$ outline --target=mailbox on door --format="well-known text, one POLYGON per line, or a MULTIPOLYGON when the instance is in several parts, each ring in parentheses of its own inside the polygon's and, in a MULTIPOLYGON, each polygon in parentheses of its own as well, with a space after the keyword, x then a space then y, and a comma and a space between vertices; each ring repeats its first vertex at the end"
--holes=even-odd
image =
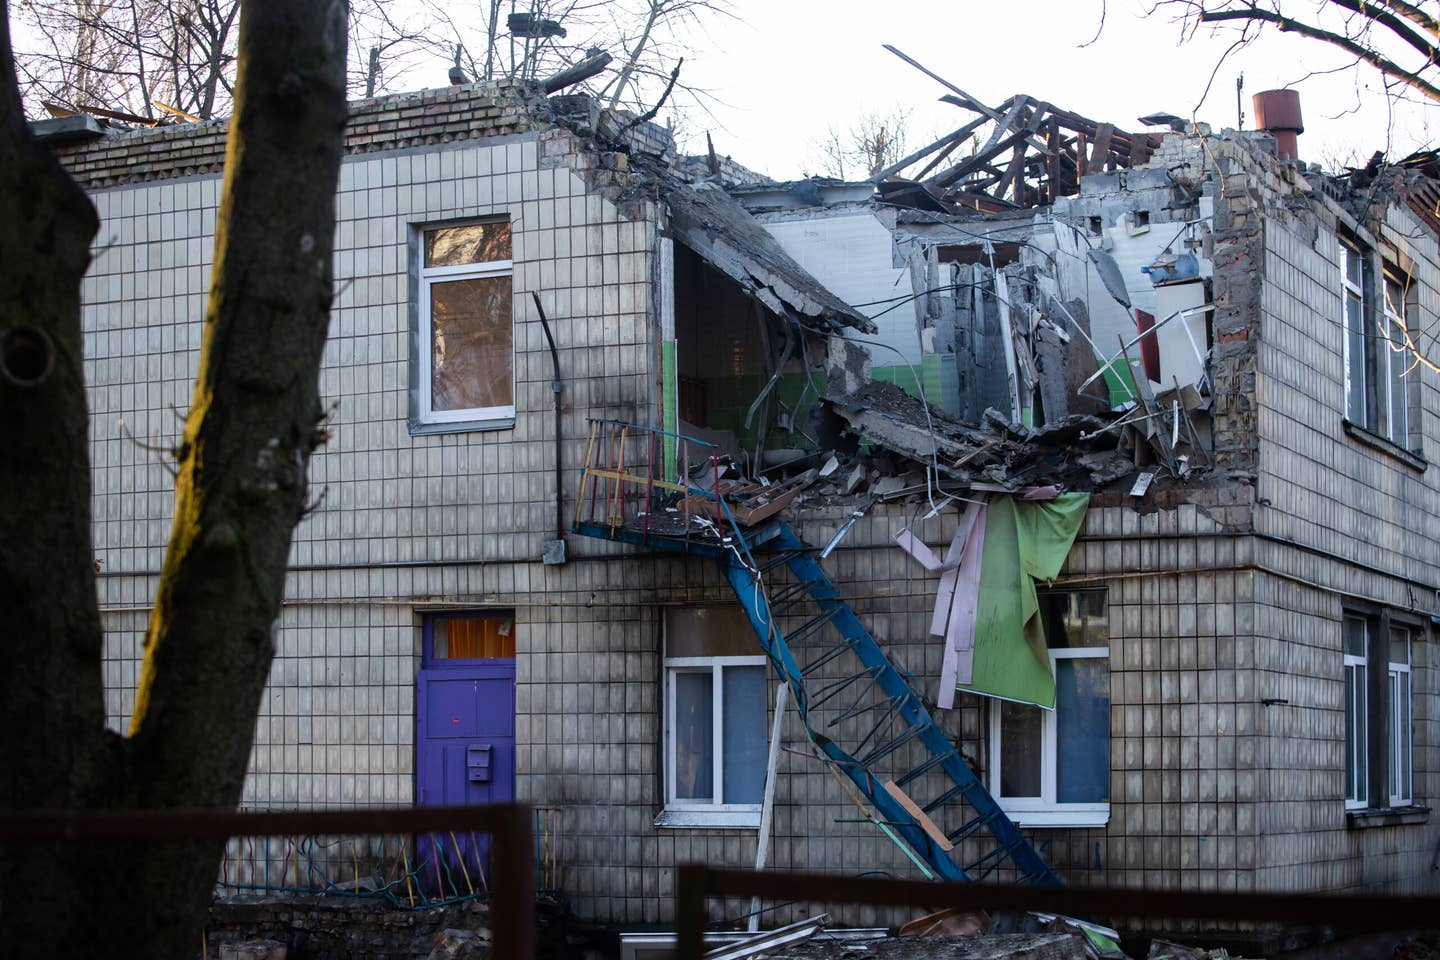
POLYGON ((492 744, 472 744, 468 746, 466 755, 467 781, 474 783, 489 783, 492 775, 492 744))

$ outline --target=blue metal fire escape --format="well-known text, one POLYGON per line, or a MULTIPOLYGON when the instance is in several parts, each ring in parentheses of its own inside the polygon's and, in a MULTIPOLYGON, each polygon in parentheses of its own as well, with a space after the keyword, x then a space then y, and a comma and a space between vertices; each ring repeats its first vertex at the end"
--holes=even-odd
POLYGON ((644 456, 626 466, 624 433, 653 439, 654 430, 599 420, 594 423, 579 497, 582 516, 589 500, 589 519, 578 519, 572 530, 584 535, 717 558, 771 662, 789 686, 795 708, 821 758, 850 783, 876 813, 876 821, 914 854, 937 880, 980 881, 997 874, 1018 883, 1060 884, 1057 876, 1001 808, 907 681, 842 597, 819 563, 817 550, 804 544, 785 522, 773 518, 743 531, 724 501, 709 492, 656 479, 644 456), (652 517, 665 493, 708 504, 706 514, 652 517), (626 517, 627 485, 639 491, 634 514, 626 517), (618 463, 608 456, 618 447, 606 430, 620 430, 618 463), (600 484, 606 485, 604 508, 597 514, 600 484))

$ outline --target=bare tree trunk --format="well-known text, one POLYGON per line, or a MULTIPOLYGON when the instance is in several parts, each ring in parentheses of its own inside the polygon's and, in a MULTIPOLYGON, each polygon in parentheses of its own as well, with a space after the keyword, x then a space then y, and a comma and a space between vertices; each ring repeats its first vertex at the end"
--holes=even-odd
MULTIPOLYGON (((100 670, 101 639, 94 583, 79 291, 97 221, 92 207, 23 123, 5 18, 0 16, 0 222, 27 226, 0 234, 0 487, 23 497, 0 515, 0 637, 6 638, 9 666, 0 676, 6 735, 0 738, 0 808, 234 807, 240 798, 260 698, 269 670, 291 535, 304 511, 308 460, 319 439, 318 372, 331 303, 334 203, 345 117, 346 0, 244 0, 239 38, 240 62, 199 373, 179 460, 175 519, 150 626, 130 738, 105 733, 100 670)), ((194 957, 223 850, 215 841, 79 850, 10 843, 0 850, 0 940, 7 956, 70 956, 93 952, 101 935, 107 956, 194 957)))
MULTIPOLYGON (((76 807, 97 794, 107 778, 101 672, 101 634, 94 582, 87 434, 88 415, 83 380, 80 283, 90 261, 90 243, 99 225, 93 206, 45 148, 33 140, 24 119, 13 66, 7 4, 0 0, 0 221, 9 226, 0 231, 0 450, 0 485, 9 501, 0 512, 0 629, 7 665, 0 677, 0 808, 76 807)), ((71 867, 61 851, 19 841, 0 845, 0 940, 9 955, 24 956, 46 932, 32 909, 36 888, 62 882, 71 867)), ((72 920, 73 905, 57 893, 46 905, 60 924, 72 920)), ((45 944, 64 956, 65 934, 45 944)))

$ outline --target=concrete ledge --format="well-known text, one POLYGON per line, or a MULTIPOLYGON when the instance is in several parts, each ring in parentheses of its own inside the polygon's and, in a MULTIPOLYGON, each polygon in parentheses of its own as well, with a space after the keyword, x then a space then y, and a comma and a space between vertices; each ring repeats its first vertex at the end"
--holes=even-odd
POLYGON ((93 116, 82 114, 58 117, 33 121, 29 123, 32 132, 38 139, 61 145, 85 143, 104 137, 105 131, 93 116))
POLYGON ((1428 462, 1421 456, 1400 446, 1389 439, 1373 432, 1345 418, 1341 423, 1345 432, 1352 440, 1387 454, 1403 463, 1410 468, 1422 473, 1428 468, 1428 462))
POLYGON ((663 829, 731 829, 754 830, 759 828, 761 816, 760 810, 746 811, 665 810, 655 818, 654 826, 663 829))
POLYGON ((429 423, 422 423, 412 420, 409 424, 409 432, 411 436, 418 436, 453 433, 507 430, 514 429, 515 417, 506 418, 429 423))
POLYGON ((1347 829, 1353 830, 1392 826, 1425 824, 1429 818, 1430 808, 1421 806, 1407 806, 1394 808, 1377 808, 1350 810, 1346 814, 1347 829))

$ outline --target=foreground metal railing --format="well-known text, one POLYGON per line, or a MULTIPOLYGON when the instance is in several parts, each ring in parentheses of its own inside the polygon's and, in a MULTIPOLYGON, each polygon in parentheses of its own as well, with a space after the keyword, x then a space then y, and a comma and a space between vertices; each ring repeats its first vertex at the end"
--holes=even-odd
MULTIPOLYGON (((138 843, 225 837, 228 851, 221 871, 231 871, 234 886, 277 866, 254 855, 253 838, 273 838, 273 850, 281 854, 280 877, 314 883, 317 873, 325 877, 326 892, 360 895, 360 847, 353 847, 354 890, 346 890, 315 863, 313 852, 303 870, 304 838, 331 838, 331 847, 346 853, 345 838, 378 838, 378 843, 366 847, 367 864, 377 862, 376 854, 390 855, 386 845, 398 846, 403 867, 397 867, 387 879, 382 869, 381 893, 397 904, 437 906, 483 894, 490 899, 494 955, 505 958, 532 958, 535 941, 536 850, 533 842, 532 811, 527 805, 246 812, 211 810, 89 811, 39 811, 0 813, 0 840, 12 838, 66 842, 114 840, 138 843), (488 856, 474 862, 491 864, 484 891, 476 890, 473 875, 464 894, 454 875, 470 868, 446 866, 435 887, 428 887, 423 864, 442 861, 409 860, 405 851, 416 851, 415 838, 428 839, 435 851, 448 850, 445 839, 452 838, 459 850, 461 837, 488 837, 488 856), (250 860, 245 859, 247 839, 250 843, 250 860)), ((315 892, 298 883, 295 892, 315 892)))
MULTIPOLYGON (((337 896, 384 900, 397 909, 424 910, 489 897, 494 864, 489 838, 481 831, 452 829, 414 834, 239 836, 228 838, 217 884, 226 895, 262 897, 274 893, 337 896)), ((531 809, 537 893, 555 893, 559 887, 560 810, 537 807, 531 809)))
POLYGON ((706 924, 706 900, 711 897, 760 898, 765 900, 865 904, 893 907, 1026 912, 1033 911, 1076 917, 1147 918, 1171 921, 1177 919, 1259 924, 1294 923, 1358 932, 1434 928, 1440 915, 1440 896, 1305 894, 1144 890, 951 883, 803 873, 710 868, 702 864, 687 864, 678 868, 676 913, 678 932, 677 960, 701 960, 704 954, 703 935, 706 924))

